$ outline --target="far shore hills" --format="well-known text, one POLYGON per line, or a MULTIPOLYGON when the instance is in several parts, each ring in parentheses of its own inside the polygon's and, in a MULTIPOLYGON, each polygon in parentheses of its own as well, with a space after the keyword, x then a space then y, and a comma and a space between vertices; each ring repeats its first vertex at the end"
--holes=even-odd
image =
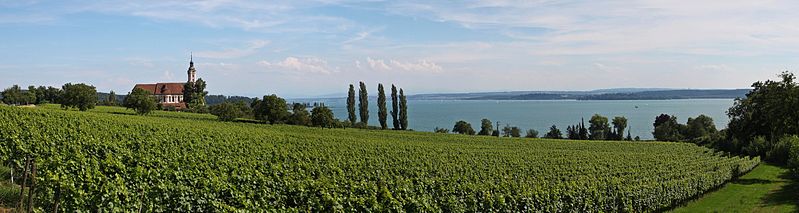
POLYGON ((420 94, 409 96, 409 99, 424 100, 661 100, 684 99, 731 99, 744 97, 752 89, 670 89, 623 88, 619 89, 606 89, 586 91, 526 91, 492 92, 456 93, 420 94))

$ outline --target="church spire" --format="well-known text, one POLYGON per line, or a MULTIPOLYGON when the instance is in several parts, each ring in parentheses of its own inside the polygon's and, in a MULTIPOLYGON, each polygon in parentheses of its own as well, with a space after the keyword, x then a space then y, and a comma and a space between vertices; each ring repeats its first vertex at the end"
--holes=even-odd
POLYGON ((196 78, 196 69, 194 68, 193 57, 193 53, 191 53, 190 56, 190 65, 187 71, 188 78, 188 82, 195 82, 196 78))

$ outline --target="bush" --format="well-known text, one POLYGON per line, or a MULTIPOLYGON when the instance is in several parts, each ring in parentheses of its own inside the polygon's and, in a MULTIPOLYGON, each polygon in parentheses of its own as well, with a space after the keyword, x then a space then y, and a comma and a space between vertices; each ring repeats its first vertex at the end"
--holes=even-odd
MULTIPOLYGON (((0 206, 10 206, 16 203, 19 199, 19 193, 20 189, 19 186, 10 184, 11 183, 3 182, 1 183, 0 184, 0 206)), ((26 192, 27 194, 27 189, 26 192)))
POLYGON ((0 166, 0 181, 10 180, 11 176, 11 169, 7 167, 3 166, 0 166))
POLYGON ((767 160, 775 163, 783 165, 787 165, 789 157, 789 153, 791 150, 792 146, 797 146, 799 143, 799 137, 795 136, 786 136, 777 141, 767 150, 765 154, 767 160))
POLYGON ((788 154, 788 158, 787 165, 788 167, 797 178, 799 178, 799 137, 795 136, 786 137, 782 139, 785 139, 783 140, 790 141, 790 145, 788 154))

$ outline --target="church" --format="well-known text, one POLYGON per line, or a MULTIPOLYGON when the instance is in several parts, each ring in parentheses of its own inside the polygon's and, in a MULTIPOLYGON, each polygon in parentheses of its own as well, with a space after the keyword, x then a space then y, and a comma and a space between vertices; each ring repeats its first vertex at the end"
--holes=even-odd
MULTIPOLYGON (((183 92, 185 83, 156 83, 152 84, 136 84, 133 89, 138 88, 148 91, 155 96, 159 104, 161 104, 163 108, 172 107, 178 110, 185 109, 187 106, 183 99, 183 92)), ((194 68, 193 57, 191 57, 190 60, 189 67, 187 71, 188 78, 188 82, 195 82, 196 78, 196 69, 194 68)))

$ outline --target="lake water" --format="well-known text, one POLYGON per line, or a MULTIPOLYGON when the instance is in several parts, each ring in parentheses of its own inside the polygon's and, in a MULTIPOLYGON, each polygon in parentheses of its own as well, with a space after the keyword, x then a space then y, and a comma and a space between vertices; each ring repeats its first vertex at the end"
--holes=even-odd
MULTIPOLYGON (((718 129, 725 128, 728 121, 726 112, 733 104, 733 99, 692 99, 690 100, 613 100, 591 101, 565 100, 505 100, 501 101, 487 100, 408 100, 408 106, 409 128, 418 131, 432 131, 436 127, 451 129, 458 120, 464 120, 472 124, 475 131, 479 131, 481 118, 489 118, 495 125, 498 120, 501 126, 508 124, 519 127, 525 131, 532 128, 539 131, 539 136, 543 136, 552 124, 556 125, 565 135, 567 126, 578 124, 581 118, 585 118, 586 124, 592 115, 599 114, 611 119, 615 116, 625 116, 628 120, 628 125, 633 137, 639 136, 643 139, 652 139, 653 124, 655 117, 663 113, 677 116, 680 123, 685 123, 689 117, 695 117, 702 114, 712 117, 718 129)), ((342 120, 347 120, 346 99, 315 99, 294 100, 299 101, 323 102, 332 109, 336 117, 342 120)), ((370 99, 370 125, 379 126, 376 99, 370 99)), ((391 114, 388 118, 388 126, 392 127, 391 114)), ((391 103, 389 98, 387 105, 390 112, 391 103)))

